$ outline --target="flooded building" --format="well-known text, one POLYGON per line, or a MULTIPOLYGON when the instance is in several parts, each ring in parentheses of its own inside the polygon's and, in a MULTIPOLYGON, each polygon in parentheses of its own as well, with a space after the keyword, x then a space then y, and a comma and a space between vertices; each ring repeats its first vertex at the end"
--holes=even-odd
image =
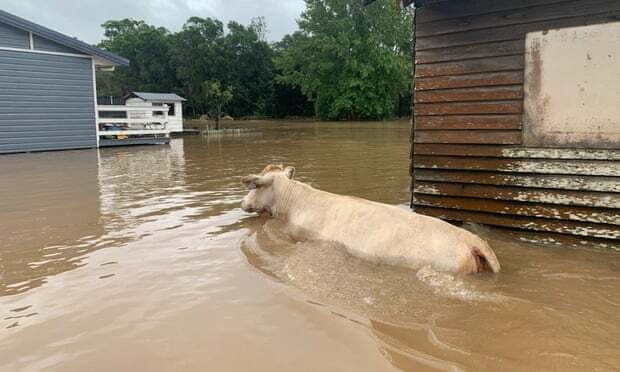
POLYGON ((414 40, 415 46, 412 147, 412 205, 417 212, 454 221, 467 221, 509 228, 527 229, 551 238, 576 236, 575 241, 600 238, 620 240, 620 38, 620 1, 488 0, 453 0, 417 1, 406 0, 404 5, 415 3, 414 40))
POLYGON ((0 153, 10 153, 89 148, 112 146, 154 144, 169 144, 171 133, 183 132, 182 102, 186 100, 173 93, 159 93, 135 92, 126 97, 96 97, 96 71, 111 71, 117 66, 127 66, 129 61, 121 57, 0 10, 0 153))
POLYGON ((183 133, 183 114, 182 105, 187 100, 174 93, 161 93, 139 92, 132 92, 127 100, 126 104, 130 105, 133 104, 142 104, 142 103, 156 107, 162 107, 164 106, 168 108, 167 121, 167 127, 171 133, 183 133))
POLYGON ((111 69, 119 65, 129 65, 128 60, 75 39, 0 10, 0 153, 6 153, 85 148, 93 148, 99 146, 99 139, 97 123, 95 71, 99 69, 111 69))
POLYGON ((99 145, 100 147, 134 145, 157 144, 169 144, 171 133, 183 133, 182 103, 185 99, 173 93, 133 92, 123 97, 97 97, 99 145))

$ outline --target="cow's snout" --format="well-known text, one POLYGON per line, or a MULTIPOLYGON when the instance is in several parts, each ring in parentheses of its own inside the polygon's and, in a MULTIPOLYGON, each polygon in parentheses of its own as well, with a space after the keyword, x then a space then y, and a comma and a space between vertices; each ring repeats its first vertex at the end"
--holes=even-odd
POLYGON ((241 209, 246 212, 251 213, 252 211, 252 209, 248 204, 244 198, 241 203, 241 209))
POLYGON ((249 213, 253 213, 257 210, 256 209, 253 202, 252 201, 247 195, 242 201, 241 204, 241 209, 246 212, 249 213))

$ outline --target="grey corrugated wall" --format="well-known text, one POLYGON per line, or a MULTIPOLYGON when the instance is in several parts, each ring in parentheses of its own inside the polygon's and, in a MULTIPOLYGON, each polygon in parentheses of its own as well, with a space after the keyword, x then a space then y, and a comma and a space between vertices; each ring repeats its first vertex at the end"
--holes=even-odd
POLYGON ((0 46, 15 48, 19 48, 28 49, 30 46, 29 33, 27 32, 13 27, 2 23, 0 23, 0 46))
POLYGON ((41 54, 16 51, 0 50, 0 153, 52 150, 96 147, 96 127, 91 58, 41 54))
POLYGON ((33 39, 34 49, 37 50, 56 52, 68 53, 77 54, 84 54, 65 46, 44 38, 40 37, 36 35, 33 35, 33 39))

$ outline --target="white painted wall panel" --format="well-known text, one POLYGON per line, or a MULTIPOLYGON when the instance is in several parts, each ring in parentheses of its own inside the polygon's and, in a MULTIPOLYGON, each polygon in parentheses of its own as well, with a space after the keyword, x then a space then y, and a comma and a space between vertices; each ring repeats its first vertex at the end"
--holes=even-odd
POLYGON ((526 38, 526 64, 524 134, 524 144, 528 146, 605 148, 618 148, 620 144, 620 22, 529 33, 526 38))

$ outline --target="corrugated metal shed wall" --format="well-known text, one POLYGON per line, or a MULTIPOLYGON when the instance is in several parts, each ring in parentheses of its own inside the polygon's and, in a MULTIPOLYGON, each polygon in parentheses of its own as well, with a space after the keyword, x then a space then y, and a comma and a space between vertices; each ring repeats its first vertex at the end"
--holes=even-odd
POLYGON ((91 59, 87 58, 4 50, 0 50, 0 153, 96 147, 96 127, 91 59))
POLYGON ((505 227, 526 229, 546 233, 572 234, 580 237, 601 238, 620 240, 620 150, 529 148, 522 144, 522 130, 525 36, 528 32, 613 22, 620 20, 620 0, 591 1, 533 0, 478 0, 474 1, 449 1, 418 9, 416 17, 415 121, 413 135, 413 203, 417 212, 451 220, 476 222, 505 227))

